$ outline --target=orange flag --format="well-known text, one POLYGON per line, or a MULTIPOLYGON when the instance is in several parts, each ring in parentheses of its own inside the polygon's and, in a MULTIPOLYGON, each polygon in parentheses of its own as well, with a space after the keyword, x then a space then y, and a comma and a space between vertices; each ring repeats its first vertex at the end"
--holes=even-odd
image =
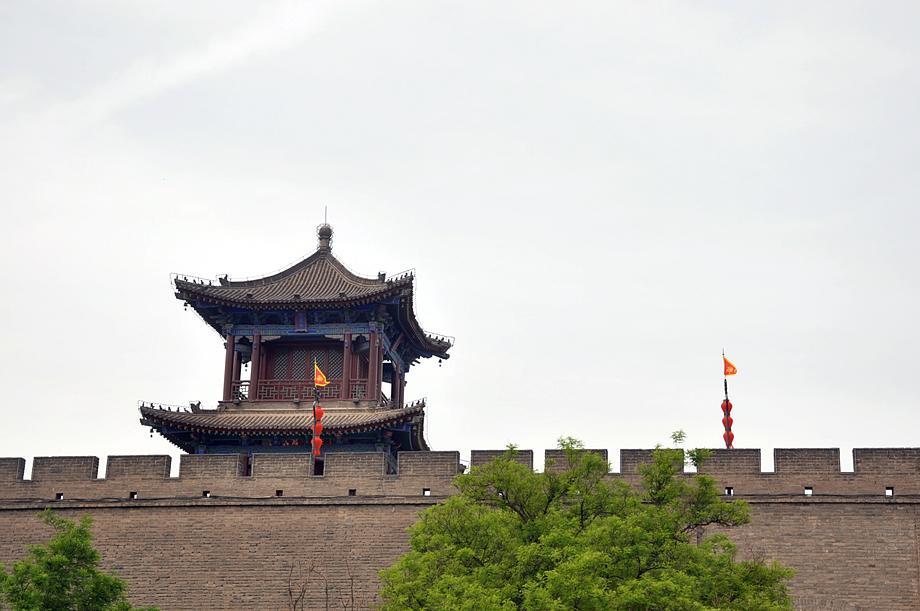
POLYGON ((723 354, 724 368, 724 375, 726 376, 737 375, 737 369, 733 363, 731 363, 723 354))
POLYGON ((326 376, 320 369, 315 360, 314 365, 314 383, 316 387, 323 387, 328 386, 329 382, 326 376))

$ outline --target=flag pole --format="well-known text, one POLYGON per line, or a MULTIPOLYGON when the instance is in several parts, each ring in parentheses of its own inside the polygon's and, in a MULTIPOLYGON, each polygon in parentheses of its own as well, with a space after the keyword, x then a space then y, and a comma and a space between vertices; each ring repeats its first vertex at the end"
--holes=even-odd
MULTIPOLYGON (((314 380, 314 389, 313 393, 314 397, 313 400, 312 409, 313 423, 311 427, 311 455, 312 453, 312 437, 314 437, 315 428, 316 420, 316 408, 318 404, 319 394, 318 388, 315 384, 315 378, 314 380)), ((317 366, 316 357, 314 359, 314 373, 317 366)))
POLYGON ((722 403, 723 419, 723 428, 724 426, 723 438, 727 449, 733 449, 733 434, 731 428, 732 423, 731 412, 732 406, 728 396, 727 374, 728 376, 727 363, 723 347, 722 353, 723 359, 723 383, 725 398, 722 403))

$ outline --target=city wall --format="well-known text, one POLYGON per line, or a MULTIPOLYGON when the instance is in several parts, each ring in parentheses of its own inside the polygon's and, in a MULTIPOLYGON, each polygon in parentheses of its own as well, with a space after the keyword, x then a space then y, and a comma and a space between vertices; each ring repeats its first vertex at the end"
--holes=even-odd
MULTIPOLYGON (((456 492, 450 481, 461 471, 458 452, 416 452, 399 454, 397 474, 387 474, 383 454, 327 454, 322 475, 316 475, 310 454, 255 454, 249 476, 241 476, 237 455, 182 455, 178 477, 172 477, 170 456, 109 456, 104 478, 100 478, 97 457, 35 457, 30 479, 24 479, 25 461, 20 458, 0 458, 0 562, 7 565, 26 554, 26 545, 46 540, 50 532, 35 516, 47 506, 67 516, 93 515, 96 543, 106 565, 128 581, 132 602, 164 609, 288 608, 289 592, 306 588, 306 608, 366 608, 376 602, 377 572, 409 548, 407 530, 420 511, 456 492)), ((791 586, 801 609, 920 609, 920 449, 916 448, 854 449, 854 472, 840 472, 839 449, 776 449, 773 472, 762 472, 760 450, 715 450, 701 470, 715 477, 721 489, 751 504, 753 524, 729 531, 742 556, 775 559, 798 570, 791 586)), ((621 471, 608 477, 636 483, 640 464, 651 459, 651 450, 620 450, 621 471)), ((556 450, 546 451, 547 469, 563 468, 565 455, 556 450)), ((472 466, 485 463, 502 451, 473 451, 472 466)), ((516 458, 532 468, 533 452, 520 450, 516 458)))

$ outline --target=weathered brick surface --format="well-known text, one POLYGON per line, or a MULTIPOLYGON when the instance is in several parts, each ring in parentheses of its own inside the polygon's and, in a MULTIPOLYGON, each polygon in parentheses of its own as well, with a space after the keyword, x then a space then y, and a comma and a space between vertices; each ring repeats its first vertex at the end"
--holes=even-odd
POLYGON ((58 481, 91 480, 96 478, 98 474, 99 459, 95 457, 84 457, 36 457, 33 463, 32 480, 37 481, 49 480, 58 481))
POLYGON ((638 473, 638 468, 643 464, 651 463, 652 457, 652 450, 644 449, 622 449, 620 452, 620 472, 624 474, 633 473, 638 473))
POLYGON ((253 455, 252 464, 252 476, 261 478, 288 477, 306 477, 313 474, 313 457, 310 453, 290 454, 274 454, 262 453, 253 455))
MULTIPOLYGON (((471 453, 471 467, 476 467, 484 465, 490 462, 496 458, 502 457, 506 454, 506 450, 473 450, 471 453)), ((513 456, 513 460, 531 469, 533 468, 533 450, 516 450, 513 456)))
MULTIPOLYGON (((35 461, 32 480, 22 480, 22 459, 0 459, 0 563, 8 564, 26 554, 26 545, 46 540, 50 532, 36 519, 37 512, 49 505, 67 516, 94 515, 97 544, 106 565, 128 579, 133 603, 171 609, 224 609, 287 608, 288 575, 294 567, 294 580, 308 579, 308 609, 325 609, 324 577, 331 583, 330 608, 370 607, 376 598, 377 572, 408 548, 407 528, 416 520, 419 511, 455 492, 450 482, 459 470, 457 451, 400 454, 398 474, 386 474, 383 454, 327 454, 324 476, 313 476, 310 454, 256 454, 252 460, 252 476, 240 476, 237 456, 182 456, 178 478, 170 478, 168 456, 110 457, 105 479, 97 479, 98 458, 90 457, 41 458, 35 461), (64 501, 53 501, 55 493, 64 493, 64 501), (353 578, 355 603, 351 604, 353 578)), ((703 469, 752 505, 753 523, 728 531, 743 557, 773 558, 798 570, 791 586, 801 609, 920 609, 920 450, 907 448, 855 450, 855 473, 840 473, 837 450, 777 450, 776 472, 760 473, 760 453, 755 450, 716 451, 703 469), (803 496, 805 485, 814 487, 814 497, 803 496), (885 486, 894 487, 895 497, 885 497, 885 486)), ((610 479, 637 483, 637 466, 651 458, 650 450, 623 450, 620 473, 610 473, 610 479)), ((502 451, 475 451, 472 462, 477 465, 502 451)), ((530 465, 533 453, 523 450, 519 456, 530 465)))
POLYGON ((385 454, 381 452, 356 452, 354 453, 331 453, 327 455, 325 462, 326 475, 332 477, 365 478, 369 476, 385 476, 385 454))
MULTIPOLYGON (((563 471, 568 468, 568 461, 564 450, 556 449, 551 450, 545 450, 544 455, 544 469, 548 472, 558 472, 563 471)), ((603 449, 586 449, 581 451, 596 454, 609 464, 607 450, 603 449)))
POLYGON ((106 474, 106 479, 129 479, 133 480, 148 479, 160 479, 169 477, 171 466, 171 455, 151 455, 149 456, 110 456, 107 461, 106 474))
POLYGON ((888 473, 895 472, 920 473, 920 448, 873 448, 869 449, 853 449, 854 471, 861 473, 888 473))
POLYGON ((700 472, 712 475, 742 473, 757 474, 761 473, 761 455, 759 449, 716 449, 710 451, 710 454, 701 467, 700 472))
POLYGON ((25 462, 24 458, 0 458, 0 481, 13 481, 22 480, 24 472, 25 462))
POLYGON ((453 451, 438 451, 436 452, 403 452, 398 455, 398 470, 400 474, 411 475, 437 475, 452 476, 459 473, 459 452, 453 451))
POLYGON ((237 475, 240 470, 240 456, 236 454, 226 455, 215 454, 195 455, 186 454, 180 456, 180 472, 185 477, 231 477, 237 475))
POLYGON ((840 471, 840 462, 839 449, 833 448, 824 448, 820 449, 774 449, 774 469, 776 473, 836 473, 840 471))
POLYGON ((795 568, 797 573, 792 582, 792 589, 797 595, 799 607, 805 609, 919 609, 920 605, 917 527, 920 523, 920 507, 915 503, 867 503, 854 500, 847 502, 768 502, 763 500, 751 502, 753 518, 752 524, 732 531, 728 534, 736 542, 741 556, 775 559, 795 568))
MULTIPOLYGON (((378 571, 407 549, 406 529, 416 520, 427 499, 418 498, 414 504, 339 504, 329 501, 319 504, 267 504, 250 506, 199 504, 190 506, 126 508, 97 507, 59 512, 71 518, 90 513, 94 518, 95 541, 107 567, 128 580, 131 601, 138 605, 155 605, 163 609, 288 609, 288 577, 293 566, 295 581, 308 583, 307 609, 326 609, 323 577, 331 583, 330 609, 343 609, 342 600, 351 601, 351 581, 353 577, 356 607, 366 609, 375 601, 378 571), (312 563, 317 573, 308 572, 312 563)), ((6 562, 25 555, 27 545, 44 541, 51 534, 37 519, 37 510, 3 511, 0 526, 0 560, 6 562)))

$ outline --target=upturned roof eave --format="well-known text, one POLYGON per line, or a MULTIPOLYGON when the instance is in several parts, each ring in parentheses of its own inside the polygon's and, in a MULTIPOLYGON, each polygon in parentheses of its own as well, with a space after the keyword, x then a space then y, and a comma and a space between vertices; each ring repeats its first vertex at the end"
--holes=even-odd
MULTIPOLYGON (((201 287, 192 283, 187 292, 180 289, 174 294, 177 299, 185 301, 198 299, 217 305, 263 310, 273 308, 281 308, 297 310, 348 307, 376 303, 400 293, 404 287, 395 285, 378 294, 343 300, 319 301, 243 301, 220 298, 195 290, 191 287, 201 287)), ((412 342, 421 353, 425 353, 444 359, 450 358, 448 352, 453 345, 448 342, 442 342, 432 339, 423 329, 416 319, 412 305, 411 279, 408 279, 409 292, 401 295, 400 322, 407 331, 412 342)), ((221 329, 211 324, 217 332, 221 334, 221 329)), ((206 316, 199 312, 203 319, 210 324, 206 316)), ((192 308, 198 311, 193 303, 192 308)))
MULTIPOLYGON (((303 435, 312 433, 312 417, 304 414, 304 425, 295 427, 285 426, 221 426, 210 423, 197 423, 186 418, 175 418, 178 412, 170 412, 148 407, 140 407, 142 425, 158 429, 165 426, 188 432, 233 435, 279 434, 303 435)), ((325 424, 324 432, 348 434, 382 429, 395 424, 401 424, 424 414, 425 404, 421 403, 417 406, 400 409, 389 417, 384 417, 363 422, 337 424, 333 422, 325 424)))
POLYGON ((222 296, 203 290, 195 290, 209 287, 177 280, 175 297, 180 300, 187 301, 197 299, 218 305, 256 309, 282 308, 296 310, 323 309, 371 304, 396 295, 405 287, 404 283, 383 287, 378 291, 352 297, 338 298, 285 299, 273 300, 243 299, 222 296))

